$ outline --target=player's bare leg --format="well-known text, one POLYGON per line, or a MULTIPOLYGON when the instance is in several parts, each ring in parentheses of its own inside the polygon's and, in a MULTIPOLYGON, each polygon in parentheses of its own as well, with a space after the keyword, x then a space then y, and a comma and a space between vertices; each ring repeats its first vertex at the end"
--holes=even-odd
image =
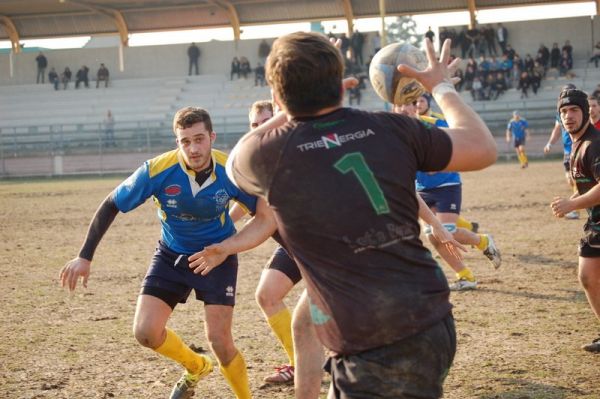
MULTIPOLYGON (((591 258, 579 257, 579 280, 584 290, 589 303, 596 316, 600 322, 600 258, 591 258)), ((588 351, 600 353, 600 336, 590 344, 584 345, 583 348, 588 351)))
POLYGON ((296 369, 295 378, 295 397, 298 399, 318 399, 319 397, 323 375, 323 364, 325 359, 324 350, 317 336, 310 314, 310 305, 306 290, 302 294, 297 304, 293 314, 293 331, 296 369))
POLYGON ((262 273, 255 295, 256 300, 263 312, 273 331, 287 354, 289 362, 288 364, 277 368, 275 373, 265 378, 265 382, 276 383, 293 383, 294 377, 294 353, 291 326, 291 315, 283 300, 293 287, 293 282, 281 271, 274 269, 265 269, 262 273))

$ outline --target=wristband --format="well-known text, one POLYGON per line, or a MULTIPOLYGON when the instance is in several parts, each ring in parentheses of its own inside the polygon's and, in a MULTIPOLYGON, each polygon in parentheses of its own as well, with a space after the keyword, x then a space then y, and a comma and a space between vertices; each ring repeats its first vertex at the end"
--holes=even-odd
POLYGON ((451 82, 447 81, 442 81, 433 88, 431 93, 435 100, 439 102, 443 95, 447 93, 457 93, 455 88, 453 84, 451 82))

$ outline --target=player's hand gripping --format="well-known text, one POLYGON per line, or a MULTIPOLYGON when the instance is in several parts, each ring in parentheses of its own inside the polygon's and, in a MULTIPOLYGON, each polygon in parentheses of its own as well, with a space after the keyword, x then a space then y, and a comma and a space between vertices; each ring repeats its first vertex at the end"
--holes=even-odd
POLYGON ((425 39, 426 47, 426 53, 429 64, 425 70, 419 71, 405 64, 401 64, 397 68, 400 73, 410 78, 413 78, 420 82, 427 91, 431 93, 434 87, 443 82, 453 83, 455 81, 452 77, 459 65, 460 59, 456 58, 449 65, 451 40, 447 39, 443 42, 439 60, 436 55, 432 42, 427 38, 425 39))
POLYGON ((223 243, 217 243, 205 247, 203 250, 192 255, 188 258, 189 266, 195 274, 207 275, 211 270, 222 264, 229 255, 230 255, 223 243))
POLYGON ((467 252, 467 250, 464 246, 454 239, 454 235, 444 228, 439 226, 432 225, 431 228, 432 228, 431 232, 435 239, 439 242, 445 246, 449 253, 459 260, 463 258, 461 251, 463 252, 467 252))
POLYGON ((572 205, 571 199, 567 199, 560 197, 555 197, 550 206, 551 206, 554 216, 561 218, 565 216, 566 214, 576 209, 572 205))
POLYGON ((78 257, 73 259, 66 263, 61 270, 59 276, 61 283, 61 287, 68 287, 70 292, 71 291, 75 290, 78 281, 81 276, 82 280, 82 283, 85 288, 87 288, 87 283, 90 273, 91 261, 78 257))

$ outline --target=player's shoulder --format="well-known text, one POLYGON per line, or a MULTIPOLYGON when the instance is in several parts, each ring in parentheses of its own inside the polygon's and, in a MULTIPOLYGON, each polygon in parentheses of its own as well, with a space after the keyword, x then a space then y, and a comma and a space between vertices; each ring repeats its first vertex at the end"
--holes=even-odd
POLYGON ((158 155, 158 156, 147 161, 149 176, 153 177, 173 167, 179 163, 178 150, 177 149, 158 155))
POLYGON ((211 151, 211 154, 214 160, 215 164, 215 166, 219 165, 223 167, 225 167, 226 163, 227 163, 228 155, 224 152, 213 148, 211 151))

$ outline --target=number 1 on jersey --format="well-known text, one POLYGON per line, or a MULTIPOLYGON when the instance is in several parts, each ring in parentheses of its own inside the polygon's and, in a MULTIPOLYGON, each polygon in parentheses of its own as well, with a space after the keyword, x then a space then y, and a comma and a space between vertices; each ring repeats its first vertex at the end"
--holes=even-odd
POLYGON ((372 205, 375 211, 378 215, 385 214, 390 212, 388 204, 383 192, 371 170, 367 164, 363 156, 360 152, 354 152, 345 155, 334 164, 335 168, 342 173, 345 174, 352 171, 367 194, 372 205))

